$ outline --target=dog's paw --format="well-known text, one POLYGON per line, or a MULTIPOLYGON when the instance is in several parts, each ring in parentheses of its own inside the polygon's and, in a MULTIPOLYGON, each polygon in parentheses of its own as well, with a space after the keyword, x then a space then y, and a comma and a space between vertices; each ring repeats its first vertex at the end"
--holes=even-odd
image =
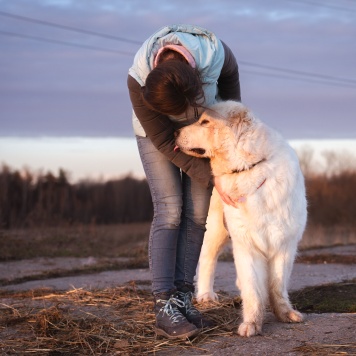
POLYGON ((288 316, 289 322, 292 322, 297 323, 302 322, 304 318, 302 314, 299 312, 295 310, 291 310, 290 312, 289 310, 288 316))
POLYGON ((209 292, 204 293, 200 293, 198 292, 197 296, 196 294, 196 299, 198 303, 216 302, 219 300, 218 296, 215 292, 211 291, 209 292))
POLYGON ((304 318, 302 314, 299 312, 295 310, 291 309, 284 313, 280 313, 282 314, 278 315, 279 319, 283 322, 290 323, 297 323, 302 322, 304 318))
POLYGON ((260 334, 261 333, 262 325, 257 325, 256 323, 252 322, 243 322, 239 327, 237 332, 240 336, 245 337, 249 337, 260 334))

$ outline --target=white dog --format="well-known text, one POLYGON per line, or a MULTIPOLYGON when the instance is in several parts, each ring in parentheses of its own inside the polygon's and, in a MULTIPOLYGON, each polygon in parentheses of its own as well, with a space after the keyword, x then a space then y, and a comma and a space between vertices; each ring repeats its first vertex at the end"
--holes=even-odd
POLYGON ((236 283, 240 290, 243 303, 243 321, 237 332, 242 336, 251 336, 261 332, 264 312, 268 300, 275 315, 283 322, 300 322, 304 319, 301 314, 292 308, 288 297, 287 286, 297 249, 298 242, 301 238, 306 225, 307 213, 304 180, 296 153, 281 136, 259 120, 242 104, 234 101, 217 103, 204 112, 198 122, 183 128, 177 133, 176 144, 185 153, 193 156, 210 158, 213 176, 221 176, 224 186, 234 200, 238 201, 238 209, 223 203, 217 192, 213 191, 206 232, 199 262, 197 289, 197 301, 217 300, 217 297, 213 290, 214 274, 219 253, 231 236, 235 264, 238 278, 236 283))

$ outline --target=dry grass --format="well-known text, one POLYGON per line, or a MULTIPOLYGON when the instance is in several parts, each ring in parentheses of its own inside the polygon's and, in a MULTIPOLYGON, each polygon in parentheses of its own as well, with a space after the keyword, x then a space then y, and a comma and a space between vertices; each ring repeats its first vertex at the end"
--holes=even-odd
MULTIPOLYGON (((0 230, 0 261, 28 259, 40 257, 86 257, 91 256, 99 258, 126 257, 136 257, 140 258, 147 257, 147 248, 150 223, 141 223, 139 224, 97 225, 85 225, 51 228, 40 228, 5 230, 0 230)), ((320 247, 351 244, 356 244, 356 230, 346 227, 326 227, 309 225, 306 230, 299 247, 302 250, 320 247)))
POLYGON ((303 355, 323 356, 346 355, 356 355, 356 343, 340 344, 339 345, 333 344, 324 344, 312 343, 306 345, 294 348, 293 351, 299 352, 303 355))
MULTIPOLYGON (((40 356, 75 355, 116 355, 185 354, 209 354, 211 348, 218 344, 224 346, 224 339, 231 343, 231 338, 234 334, 240 318, 240 299, 230 297, 224 293, 219 294, 220 302, 200 307, 203 312, 216 322, 217 327, 202 332, 196 337, 189 340, 169 340, 156 337, 154 326, 153 302, 149 291, 139 288, 140 282, 132 282, 120 287, 94 291, 88 291, 80 289, 64 292, 42 289, 18 293, 0 292, 0 355, 23 355, 32 354, 40 356)), ((356 343, 323 344, 321 343, 306 342, 292 350, 303 355, 355 355, 356 343)))
POLYGON ((239 318, 239 311, 240 301, 220 294, 220 304, 212 304, 203 310, 211 318, 217 322, 218 327, 203 332, 193 339, 172 341, 157 338, 154 329, 154 319, 152 298, 149 291, 138 289, 135 283, 121 287, 91 292, 79 289, 63 293, 56 293, 52 291, 40 290, 31 292, 12 294, 1 293, 0 350, 2 355, 23 354, 50 355, 102 355, 109 354, 132 355, 145 355, 172 348, 183 350, 189 348, 205 351, 198 346, 205 342, 214 342, 214 337, 232 335, 239 318))
POLYGON ((297 256, 296 261, 297 263, 316 264, 345 264, 347 265, 356 264, 356 255, 342 255, 327 253, 323 253, 325 254, 305 255, 301 256, 297 256))
POLYGON ((304 233, 303 237, 299 245, 299 250, 305 250, 315 248, 326 247, 330 246, 345 245, 356 244, 356 232, 355 228, 339 226, 330 227, 326 227, 319 225, 313 225, 309 224, 306 229, 304 233))
POLYGON ((139 223, 135 224, 99 225, 82 225, 57 227, 53 228, 49 227, 5 230, 0 230, 0 261, 18 260, 35 258, 40 257, 86 257, 90 256, 97 257, 134 257, 146 255, 148 238, 150 227, 150 223, 139 223))

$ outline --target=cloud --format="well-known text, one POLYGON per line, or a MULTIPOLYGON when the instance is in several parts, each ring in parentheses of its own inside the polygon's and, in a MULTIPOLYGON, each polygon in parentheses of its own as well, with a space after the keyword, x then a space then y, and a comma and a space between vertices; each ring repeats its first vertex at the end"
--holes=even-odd
MULTIPOLYGON (((329 7, 322 3, 319 7, 307 3, 290 1, 278 2, 252 1, 237 5, 236 1, 228 0, 218 2, 194 1, 131 1, 103 0, 96 2, 89 2, 85 0, 65 1, 34 0, 30 2, 23 0, 4 1, 0 2, 0 10, 27 17, 142 42, 156 30, 169 23, 195 23, 214 32, 231 47, 240 63, 242 96, 246 103, 283 133, 292 138, 313 136, 330 137, 342 137, 355 133, 356 91, 356 80, 354 69, 356 26, 354 20, 356 6, 348 2, 349 12, 329 7), (256 67, 247 63, 256 63, 281 68, 354 80, 349 86, 340 82, 338 86, 324 80, 256 67)), ((0 15, 0 30, 57 41, 68 42, 72 46, 0 34, 0 135, 95 136, 132 136, 131 119, 131 108, 126 87, 127 73, 139 44, 109 39, 24 21, 0 15), (114 54, 100 49, 129 52, 133 55, 114 54)))

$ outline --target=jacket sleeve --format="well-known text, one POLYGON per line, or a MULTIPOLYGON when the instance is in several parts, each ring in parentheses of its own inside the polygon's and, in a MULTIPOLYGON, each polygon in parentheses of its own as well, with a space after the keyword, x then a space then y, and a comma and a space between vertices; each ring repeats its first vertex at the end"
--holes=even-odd
POLYGON ((238 67, 236 59, 230 48, 223 42, 221 41, 223 45, 225 53, 225 58, 222 70, 218 79, 218 91, 219 95, 222 100, 232 100, 241 101, 241 97, 239 76, 238 67))
POLYGON ((179 151, 174 153, 175 141, 174 134, 175 128, 169 117, 151 110, 146 107, 142 101, 140 84, 132 77, 128 74, 127 84, 128 86, 130 99, 132 103, 133 109, 143 128, 155 147, 169 159, 174 164, 192 178, 208 188, 211 184, 211 174, 210 161, 205 158, 200 158, 189 156, 179 151))

